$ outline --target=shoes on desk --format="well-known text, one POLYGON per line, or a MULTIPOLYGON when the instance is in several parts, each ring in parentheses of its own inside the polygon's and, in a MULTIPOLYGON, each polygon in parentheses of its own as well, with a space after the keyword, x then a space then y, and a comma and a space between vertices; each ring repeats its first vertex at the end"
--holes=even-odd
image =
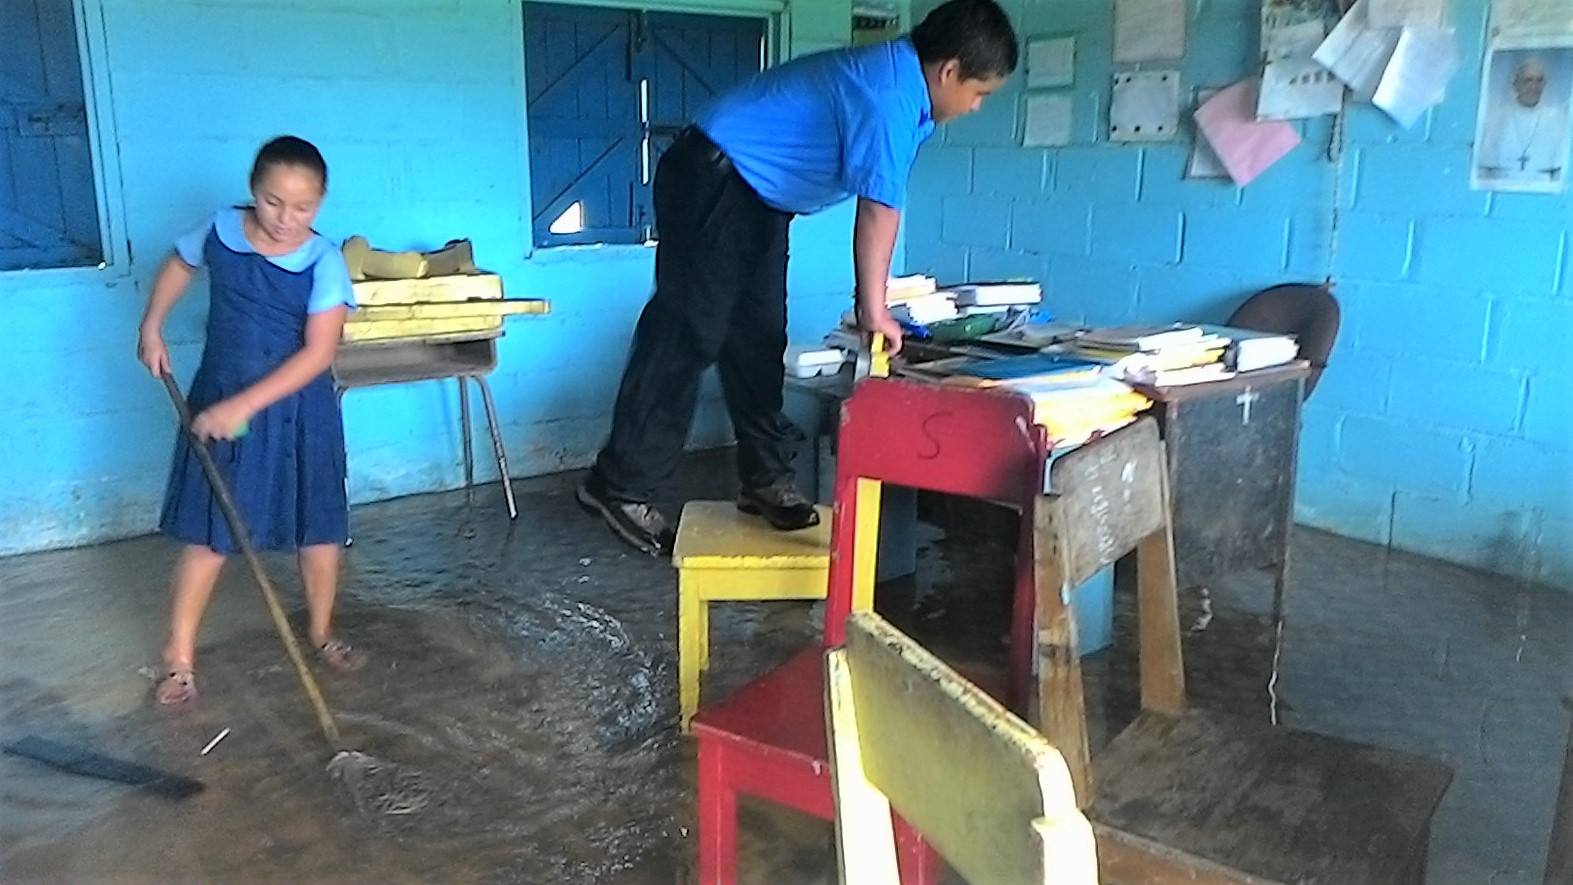
POLYGON ((786 531, 800 530, 817 525, 820 520, 813 503, 798 492, 791 480, 780 480, 768 486, 741 490, 736 506, 744 513, 763 516, 775 529, 786 531))
POLYGON ((583 509, 602 518, 614 534, 629 545, 651 556, 671 556, 675 540, 675 531, 657 509, 647 503, 622 501, 608 497, 592 488, 590 482, 580 483, 576 493, 576 500, 583 509))

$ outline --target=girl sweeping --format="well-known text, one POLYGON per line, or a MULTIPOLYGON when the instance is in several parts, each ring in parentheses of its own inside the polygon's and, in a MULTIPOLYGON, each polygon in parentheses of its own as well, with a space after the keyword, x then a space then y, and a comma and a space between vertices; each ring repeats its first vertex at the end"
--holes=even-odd
MULTIPOLYGON (((354 303, 347 269, 339 249, 310 228, 326 193, 327 167, 318 149, 302 139, 285 136, 266 143, 258 153, 250 175, 252 206, 222 210, 180 240, 156 278, 140 329, 139 359, 157 378, 171 369, 161 329, 165 318, 186 289, 197 267, 208 269, 211 291, 203 357, 189 393, 194 433, 210 443, 257 550, 296 551, 309 614, 309 639, 323 663, 345 671, 363 665, 365 657, 331 632, 341 552, 348 530, 342 421, 330 371, 346 315, 354 303)), ((194 663, 198 627, 226 557, 238 550, 197 459, 179 434, 159 529, 184 544, 173 577, 171 627, 155 697, 160 704, 183 704, 197 697, 194 663)))

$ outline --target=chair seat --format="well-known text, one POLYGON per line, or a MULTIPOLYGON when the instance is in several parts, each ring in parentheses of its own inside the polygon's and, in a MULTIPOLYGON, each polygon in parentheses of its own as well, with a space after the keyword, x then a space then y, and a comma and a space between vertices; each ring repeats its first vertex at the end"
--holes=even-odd
POLYGON ((692 720, 691 727, 696 736, 711 737, 758 752, 786 757, 786 761, 796 761, 811 769, 824 765, 828 755, 824 715, 824 650, 816 645, 799 652, 782 665, 748 683, 722 702, 702 709, 692 720))
MULTIPOLYGON (((785 663, 750 682, 722 702, 703 708, 691 721, 695 735, 719 739, 753 751, 793 759, 812 769, 827 765, 828 748, 824 715, 824 649, 815 645, 796 654, 785 663)), ((995 698, 1003 697, 1004 679, 1002 673, 969 667, 957 669, 995 698)))
POLYGON ((832 510, 824 506, 815 507, 821 518, 817 525, 797 531, 783 531, 773 528, 763 517, 741 513, 731 501, 690 501, 683 507, 673 551, 673 564, 680 569, 732 569, 747 568, 770 569, 827 569, 829 560, 832 510))
POLYGON ((1269 881, 1387 885, 1423 877, 1430 821, 1452 777, 1451 769, 1423 757, 1192 709, 1178 718, 1145 712, 1096 758, 1096 799, 1090 816, 1096 823, 1269 881))

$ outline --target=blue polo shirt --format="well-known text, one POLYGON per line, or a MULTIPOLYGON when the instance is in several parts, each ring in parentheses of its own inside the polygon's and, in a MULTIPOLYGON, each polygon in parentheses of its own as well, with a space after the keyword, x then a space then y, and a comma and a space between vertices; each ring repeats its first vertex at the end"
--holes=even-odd
POLYGON ((741 176, 773 208, 794 213, 814 213, 856 194, 899 210, 904 204, 910 170, 920 144, 934 131, 931 103, 920 61, 909 38, 869 46, 814 54, 766 70, 714 100, 698 113, 695 122, 730 158, 741 176))

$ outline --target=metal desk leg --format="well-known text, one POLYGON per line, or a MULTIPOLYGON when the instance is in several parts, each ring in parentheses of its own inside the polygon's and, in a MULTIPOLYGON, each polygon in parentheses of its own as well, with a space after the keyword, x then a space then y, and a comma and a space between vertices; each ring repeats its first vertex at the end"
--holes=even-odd
POLYGON ((455 377, 458 384, 461 430, 464 464, 464 482, 468 499, 472 494, 474 479, 473 445, 469 402, 466 376, 459 375, 455 377))
POLYGON ((483 376, 477 375, 475 379, 480 388, 487 417, 491 437, 507 504, 510 520, 517 519, 517 510, 502 437, 493 398, 487 379, 483 376))

